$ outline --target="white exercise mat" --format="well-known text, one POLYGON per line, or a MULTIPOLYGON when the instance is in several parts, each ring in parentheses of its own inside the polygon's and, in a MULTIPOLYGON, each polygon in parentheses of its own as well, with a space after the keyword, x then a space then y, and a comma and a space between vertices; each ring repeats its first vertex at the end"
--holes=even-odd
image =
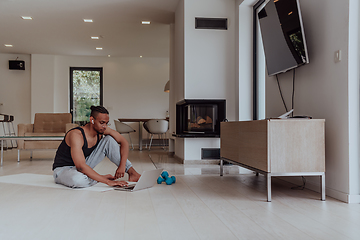
POLYGON ((113 190, 114 189, 110 187, 105 184, 101 183, 97 183, 97 184, 91 187, 85 188, 79 188, 75 189, 69 188, 59 184, 56 184, 52 175, 30 174, 32 173, 22 173, 24 174, 19 174, 3 176, 0 177, 0 183, 6 183, 24 185, 43 187, 57 188, 74 190, 79 191, 83 190, 92 191, 102 192, 105 191, 113 190))

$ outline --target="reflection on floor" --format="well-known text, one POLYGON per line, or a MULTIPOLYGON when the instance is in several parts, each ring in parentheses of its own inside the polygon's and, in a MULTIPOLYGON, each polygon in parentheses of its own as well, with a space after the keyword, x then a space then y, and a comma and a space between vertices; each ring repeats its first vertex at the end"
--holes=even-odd
MULTIPOLYGON (((149 152, 148 155, 150 159, 157 168, 162 168, 167 171, 173 175, 215 175, 220 176, 220 166, 217 164, 182 164, 179 160, 165 152, 158 151, 156 152, 149 152)), ((224 174, 240 174, 239 167, 234 165, 228 165, 224 167, 224 174)))
MULTIPOLYGON (((226 175, 219 177, 219 165, 183 165, 162 150, 155 148, 151 151, 130 151, 129 158, 138 172, 160 167, 166 169, 170 175, 175 175, 177 179, 174 185, 156 184, 152 188, 135 192, 108 191, 103 193, 97 192, 22 185, 18 184, 0 183, 0 239, 24 239, 49 240, 64 239, 69 240, 88 239, 147 239, 207 239, 275 239, 359 239, 360 204, 346 204, 328 197, 325 201, 320 201, 320 194, 309 190, 292 190, 293 184, 277 179, 272 180, 272 203, 266 202, 266 178, 262 175, 256 176, 251 172, 245 172, 237 166, 226 166, 226 175)), ((55 151, 34 151, 33 161, 29 161, 29 152, 21 152, 21 162, 17 164, 17 150, 11 150, 4 153, 4 164, 0 169, 0 176, 27 173, 52 175, 51 168, 55 151)), ((94 169, 101 174, 115 173, 116 166, 108 160, 104 160, 94 169)))

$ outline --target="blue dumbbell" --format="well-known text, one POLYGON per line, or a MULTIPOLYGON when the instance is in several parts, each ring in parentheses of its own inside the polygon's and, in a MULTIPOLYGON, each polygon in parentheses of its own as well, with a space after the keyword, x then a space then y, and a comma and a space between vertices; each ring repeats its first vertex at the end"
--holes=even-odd
POLYGON ((174 176, 170 177, 167 171, 163 171, 161 175, 157 180, 157 183, 160 184, 163 182, 164 182, 168 185, 170 185, 176 182, 176 178, 174 176))
POLYGON ((157 183, 160 184, 165 181, 160 175, 157 180, 157 183))
POLYGON ((165 181, 167 185, 170 185, 176 182, 176 178, 173 176, 171 177, 166 177, 165 181))
POLYGON ((167 185, 171 185, 173 183, 173 179, 171 177, 167 177, 165 180, 165 181, 167 185))
POLYGON ((166 178, 166 177, 170 176, 169 175, 167 171, 163 171, 161 174, 161 178, 162 176, 165 180, 166 178))

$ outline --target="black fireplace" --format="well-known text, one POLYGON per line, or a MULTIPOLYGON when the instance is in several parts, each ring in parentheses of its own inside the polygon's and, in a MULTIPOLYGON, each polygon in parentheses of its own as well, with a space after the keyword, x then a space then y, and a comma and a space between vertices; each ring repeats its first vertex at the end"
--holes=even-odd
POLYGON ((180 101, 176 105, 176 132, 175 136, 180 137, 220 137, 220 122, 226 118, 226 100, 221 100, 188 99, 180 101))

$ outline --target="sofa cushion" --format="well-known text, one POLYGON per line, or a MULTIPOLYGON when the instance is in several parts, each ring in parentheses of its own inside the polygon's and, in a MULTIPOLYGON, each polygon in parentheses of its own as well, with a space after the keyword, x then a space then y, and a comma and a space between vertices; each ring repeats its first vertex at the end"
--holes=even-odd
POLYGON ((71 123, 71 119, 72 117, 70 113, 37 113, 35 114, 34 125, 34 133, 47 133, 48 136, 53 134, 48 134, 51 133, 57 133, 61 132, 65 133, 66 129, 66 125, 67 123, 71 123))

